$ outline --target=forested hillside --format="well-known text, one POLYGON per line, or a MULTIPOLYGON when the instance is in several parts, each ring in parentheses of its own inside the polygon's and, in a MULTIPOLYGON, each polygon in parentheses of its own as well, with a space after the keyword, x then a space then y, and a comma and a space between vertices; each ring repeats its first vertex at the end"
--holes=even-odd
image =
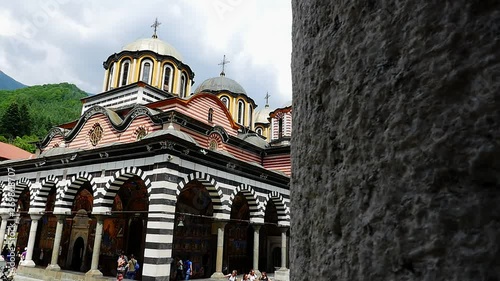
POLYGON ((11 143, 23 149, 33 152, 35 151, 35 145, 29 144, 44 137, 50 128, 56 125, 75 120, 80 116, 81 108, 81 103, 80 99, 88 95, 73 84, 63 83, 60 84, 51 84, 28 87, 11 91, 5 90, 0 90, 0 141, 11 143))

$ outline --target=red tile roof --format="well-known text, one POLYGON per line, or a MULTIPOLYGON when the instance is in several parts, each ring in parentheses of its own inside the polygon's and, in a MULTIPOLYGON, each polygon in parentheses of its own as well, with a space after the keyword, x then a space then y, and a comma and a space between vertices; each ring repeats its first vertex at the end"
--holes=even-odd
POLYGON ((22 159, 29 159, 34 157, 34 154, 32 154, 15 146, 6 143, 0 142, 0 162, 1 160, 22 159))

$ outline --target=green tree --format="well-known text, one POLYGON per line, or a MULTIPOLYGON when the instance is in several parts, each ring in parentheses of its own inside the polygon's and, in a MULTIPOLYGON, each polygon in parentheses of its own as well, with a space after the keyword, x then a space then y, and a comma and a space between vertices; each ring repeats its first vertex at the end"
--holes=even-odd
POLYGON ((32 124, 31 115, 28 108, 26 104, 22 104, 19 109, 19 136, 31 135, 32 133, 32 124))
POLYGON ((1 122, 2 134, 8 138, 11 139, 15 138, 15 137, 20 135, 21 130, 19 124, 21 119, 18 105, 15 101, 9 105, 9 106, 4 114, 1 119, 1 122))
POLYGON ((39 139, 35 136, 26 136, 26 135, 22 137, 17 137, 12 141, 12 145, 13 145, 29 152, 34 153, 36 149, 36 145, 35 144, 38 140, 39 139))

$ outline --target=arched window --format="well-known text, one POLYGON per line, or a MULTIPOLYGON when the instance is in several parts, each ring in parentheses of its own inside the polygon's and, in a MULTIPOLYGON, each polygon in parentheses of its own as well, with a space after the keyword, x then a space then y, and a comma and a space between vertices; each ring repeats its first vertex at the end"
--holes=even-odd
POLYGON ((242 125, 244 125, 245 108, 244 103, 242 100, 239 100, 238 103, 238 123, 242 125))
POLYGON ((122 86, 127 85, 128 81, 128 74, 130 63, 130 61, 128 60, 124 61, 123 61, 121 65, 121 70, 120 77, 121 77, 119 86, 122 86))
POLYGON ((141 81, 151 84, 152 72, 152 62, 149 60, 143 60, 142 64, 141 65, 141 81))
POLYGON ((173 69, 171 65, 166 64, 164 67, 163 72, 163 85, 162 87, 164 91, 171 92, 172 90, 173 73, 173 69))
POLYGON ((253 113, 253 109, 251 104, 247 105, 249 106, 249 115, 248 113, 249 119, 249 127, 252 127, 253 115, 252 117, 253 113))
POLYGON ((213 121, 213 110, 211 107, 208 112, 208 121, 211 122, 213 121))
POLYGON ((112 85, 113 81, 114 67, 114 62, 109 69, 108 74, 108 82, 107 89, 110 90, 113 88, 112 85))
POLYGON ((186 93, 186 83, 187 81, 185 73, 183 73, 181 74, 180 91, 180 97, 185 97, 186 93))
POLYGON ((227 109, 229 109, 229 98, 225 96, 224 96, 220 98, 222 103, 224 103, 227 109))
POLYGON ((282 138, 283 134, 283 118, 280 118, 278 121, 278 139, 282 138))
POLYGON ((257 134, 262 135, 262 128, 258 127, 257 126, 256 132, 257 134))

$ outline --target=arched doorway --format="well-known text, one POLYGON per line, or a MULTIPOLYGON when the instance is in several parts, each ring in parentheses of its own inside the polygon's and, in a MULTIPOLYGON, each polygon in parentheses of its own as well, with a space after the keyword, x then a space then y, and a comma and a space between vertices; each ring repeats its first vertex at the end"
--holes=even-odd
MULTIPOLYGON (((142 264, 144 260, 145 236, 145 230, 147 221, 148 199, 148 192, 144 182, 139 176, 133 176, 124 182, 115 196, 112 209, 111 215, 106 217, 103 222, 103 239, 101 243, 101 250, 100 263, 102 267, 101 272, 107 276, 116 276, 116 262, 118 257, 122 252, 128 257, 133 254, 136 259, 142 264)), ((140 279, 142 274, 142 267, 136 274, 136 279, 140 279)))
POLYGON ((84 241, 82 237, 78 237, 75 241, 73 247, 73 251, 71 263, 71 270, 78 271, 79 271, 83 261, 83 254, 85 249, 85 245, 84 241))
POLYGON ((281 232, 278 226, 278 215, 276 207, 273 201, 269 200, 266 207, 265 215, 264 219, 265 223, 260 232, 261 236, 261 244, 263 248, 265 255, 263 256, 261 255, 260 265, 265 267, 265 271, 269 272, 273 272, 281 266, 281 232))
MULTIPOLYGON (((173 249, 173 257, 175 261, 178 258, 184 261, 188 258, 192 261, 193 269, 192 279, 209 277, 215 271, 216 235, 212 234, 213 210, 213 205, 209 193, 203 184, 195 180, 187 184, 178 196, 176 204, 176 211, 174 228, 173 249)), ((176 278, 175 266, 172 266, 171 275, 172 280, 176 278)))
POLYGON ((17 211, 20 215, 20 218, 18 228, 18 233, 16 243, 17 248, 18 246, 20 253, 27 247, 30 229, 31 223, 31 219, 28 213, 30 204, 30 197, 29 188, 25 187, 22 193, 21 193, 17 202, 17 211))
POLYGON ((67 217, 64 225, 61 242, 61 253, 66 253, 66 255, 60 255, 59 264, 63 269, 66 269, 84 272, 90 268, 91 258, 91 254, 89 257, 89 249, 93 244, 93 240, 95 233, 95 220, 90 217, 93 205, 93 198, 91 184, 87 181, 82 184, 82 185, 77 192, 73 202, 72 211, 72 217, 67 217), (78 244, 77 241, 80 237, 83 241, 83 250, 81 254, 81 258, 79 268, 76 267, 76 262, 73 262, 73 259, 80 256, 80 248, 75 248, 75 246, 80 246, 80 241, 78 244))
POLYGON ((229 272, 235 269, 239 272, 249 272, 252 267, 253 247, 253 229, 249 226, 250 214, 249 205, 246 198, 242 193, 238 193, 235 197, 232 203, 230 222, 226 225, 224 255, 225 266, 227 266, 229 272))
POLYGON ((46 203, 45 212, 38 224, 37 235, 36 234, 37 239, 34 246, 33 257, 34 262, 38 265, 46 266, 50 263, 50 259, 52 254, 56 228, 57 222, 57 217, 53 214, 53 210, 55 205, 56 193, 56 189, 55 184, 50 190, 47 199, 46 203))

